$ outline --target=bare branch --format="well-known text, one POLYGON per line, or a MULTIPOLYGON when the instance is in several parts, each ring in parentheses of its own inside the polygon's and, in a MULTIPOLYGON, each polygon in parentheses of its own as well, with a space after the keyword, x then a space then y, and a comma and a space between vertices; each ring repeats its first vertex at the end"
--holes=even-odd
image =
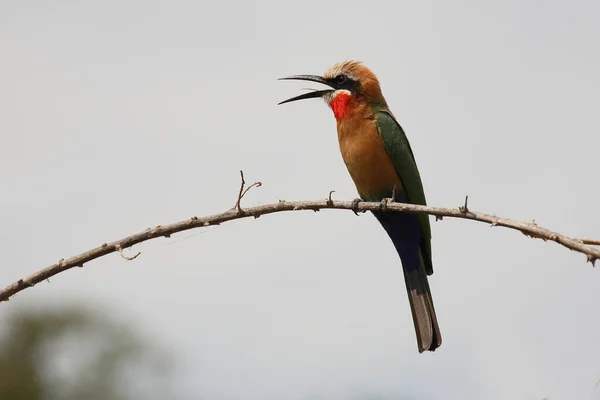
MULTIPOLYGON (((242 210, 239 204, 243 196, 250 187, 259 186, 258 182, 245 190, 243 183, 235 207, 222 213, 204 217, 195 217, 170 224, 157 226, 113 242, 107 243, 66 260, 62 259, 58 262, 13 283, 0 291, 0 301, 6 301, 13 295, 23 290, 47 279, 59 273, 77 266, 81 267, 86 263, 114 252, 122 253, 122 249, 159 237, 168 237, 173 234, 192 229, 210 226, 237 219, 252 217, 257 218, 262 215, 288 211, 298 211, 305 210, 318 211, 322 209, 340 209, 358 211, 379 211, 384 207, 387 212, 400 212, 423 213, 435 216, 437 221, 444 217, 459 218, 487 223, 493 226, 501 226, 519 231, 528 236, 546 241, 553 241, 567 248, 581 253, 587 256, 587 260, 593 264, 600 258, 600 250, 589 245, 600 245, 600 240, 582 239, 574 238, 550 231, 535 224, 511 220, 469 210, 465 212, 467 200, 461 208, 440 208, 393 202, 387 202, 384 206, 379 202, 334 201, 330 198, 314 201, 297 201, 293 202, 281 201, 271 204, 253 207, 242 210)), ((130 257, 123 257, 133 259, 140 254, 130 257)))

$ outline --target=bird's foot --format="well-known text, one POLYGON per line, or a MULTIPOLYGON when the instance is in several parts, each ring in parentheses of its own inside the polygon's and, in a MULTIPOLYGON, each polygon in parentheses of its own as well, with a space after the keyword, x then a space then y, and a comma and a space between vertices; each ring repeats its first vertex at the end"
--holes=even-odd
MULTIPOLYGON (((356 216, 358 216, 358 212, 359 212, 358 208, 359 202, 360 204, 363 200, 360 198, 355 198, 352 202, 352 206, 351 210, 353 211, 356 216)), ((362 212, 364 212, 363 210, 362 212)))
POLYGON ((380 211, 384 211, 383 212, 387 211, 388 202, 389 203, 394 203, 395 201, 394 197, 390 198, 383 198, 380 203, 380 211))

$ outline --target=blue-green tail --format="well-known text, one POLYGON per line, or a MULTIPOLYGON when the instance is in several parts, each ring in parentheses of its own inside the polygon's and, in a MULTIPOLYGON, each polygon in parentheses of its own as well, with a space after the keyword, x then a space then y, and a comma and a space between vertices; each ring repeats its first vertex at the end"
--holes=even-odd
MULTIPOLYGON (((421 230, 419 221, 416 214, 400 212, 373 212, 388 234, 394 245, 400 257, 403 268, 405 281, 417 339, 419 352, 427 351, 433 351, 440 346, 442 341, 428 281, 426 264, 421 249, 421 230)), ((431 269, 431 260, 427 264, 431 269)))

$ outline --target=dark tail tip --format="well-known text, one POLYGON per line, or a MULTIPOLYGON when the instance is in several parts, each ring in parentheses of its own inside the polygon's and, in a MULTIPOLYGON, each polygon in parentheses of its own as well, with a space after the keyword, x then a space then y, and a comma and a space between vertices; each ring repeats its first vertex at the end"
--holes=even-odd
POLYGON ((427 276, 424 268, 419 268, 409 272, 405 272, 405 276, 407 291, 413 319, 419 352, 430 351, 434 351, 441 346, 442 340, 430 290, 427 280, 427 276))

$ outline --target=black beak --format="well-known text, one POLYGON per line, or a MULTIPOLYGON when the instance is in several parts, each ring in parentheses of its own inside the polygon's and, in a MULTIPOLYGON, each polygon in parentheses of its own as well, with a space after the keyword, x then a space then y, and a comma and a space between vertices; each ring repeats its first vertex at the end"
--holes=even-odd
MULTIPOLYGON (((328 86, 333 87, 332 83, 324 78, 319 76, 311 75, 296 75, 288 77, 280 78, 278 80, 297 80, 310 81, 320 83, 328 86)), ((291 98, 283 101, 277 104, 279 105, 290 102, 304 99, 324 97, 322 96, 335 90, 331 89, 327 89, 325 90, 317 90, 297 96, 291 98)))

